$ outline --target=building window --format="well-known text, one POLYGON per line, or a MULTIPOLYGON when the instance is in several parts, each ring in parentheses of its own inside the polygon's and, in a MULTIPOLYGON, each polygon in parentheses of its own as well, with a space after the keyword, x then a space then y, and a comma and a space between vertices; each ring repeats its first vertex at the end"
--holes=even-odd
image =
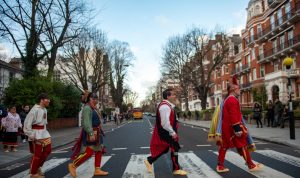
POLYGON ((274 70, 275 72, 279 70, 279 65, 276 63, 274 63, 274 70))
POLYGON ((291 46, 293 45, 293 30, 292 30, 288 32, 288 45, 291 46))
POLYGON ((247 64, 250 66, 251 61, 250 56, 249 54, 247 57, 247 64))
POLYGON ((10 72, 9 73, 9 82, 11 82, 14 78, 15 77, 14 73, 10 72))
POLYGON ((273 30, 275 27, 275 21, 274 14, 271 16, 270 17, 271 30, 273 30))
POLYGON ((262 36, 262 29, 261 24, 258 24, 257 27, 257 34, 260 36, 262 36))
POLYGON ((255 58, 255 48, 252 48, 251 50, 252 60, 256 59, 255 58))
POLYGON ((287 2, 286 6, 285 4, 285 8, 286 18, 289 19, 290 19, 291 15, 290 2, 287 2))
POLYGON ((280 37, 280 49, 283 50, 285 45, 284 46, 285 40, 285 36, 283 35, 281 36, 280 37))
POLYGON ((254 68, 252 73, 253 75, 253 80, 256 80, 257 78, 256 72, 256 68, 254 68))
POLYGON ((225 73, 228 74, 229 73, 229 69, 228 66, 225 66, 225 73))
POLYGON ((254 29, 252 27, 250 30, 250 42, 253 42, 254 40, 254 29))
POLYGON ((264 50, 263 51, 263 46, 259 46, 259 55, 262 59, 263 58, 263 54, 264 50))
POLYGON ((265 67, 264 66, 260 66, 260 77, 264 77, 265 75, 265 67))
POLYGON ((243 84, 243 76, 241 76, 240 80, 240 84, 243 84))
POLYGON ((281 25, 283 21, 282 18, 282 10, 280 7, 279 10, 277 12, 278 25, 281 25))
POLYGON ((277 51, 277 40, 276 39, 272 42, 273 48, 273 53, 276 53, 277 51))
POLYGON ((53 78, 55 81, 59 81, 60 79, 60 71, 56 70, 54 72, 53 78))

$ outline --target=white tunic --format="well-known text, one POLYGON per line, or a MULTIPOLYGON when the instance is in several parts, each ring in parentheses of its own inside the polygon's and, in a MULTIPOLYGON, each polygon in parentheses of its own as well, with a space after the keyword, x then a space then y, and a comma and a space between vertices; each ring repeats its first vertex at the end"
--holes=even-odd
POLYGON ((30 110, 30 111, 25 119, 24 124, 24 129, 23 127, 24 132, 29 138, 33 138, 38 140, 41 139, 45 139, 51 137, 49 133, 46 129, 47 119, 47 109, 37 104, 30 110), (32 125, 36 125, 44 126, 44 128, 42 129, 32 129, 32 125))
MULTIPOLYGON (((161 105, 159 109, 161 120, 161 124, 164 129, 168 131, 170 136, 172 136, 176 134, 176 132, 175 132, 170 124, 170 118, 171 110, 169 106, 165 105, 161 105)), ((166 102, 171 105, 172 109, 173 108, 176 106, 167 100, 163 100, 166 102)), ((175 112, 174 114, 176 114, 175 112)))
POLYGON ((8 117, 2 118, 2 126, 5 128, 6 132, 18 132, 18 128, 21 128, 22 127, 21 120, 18 114, 17 113, 14 115, 9 112, 7 116, 8 117))

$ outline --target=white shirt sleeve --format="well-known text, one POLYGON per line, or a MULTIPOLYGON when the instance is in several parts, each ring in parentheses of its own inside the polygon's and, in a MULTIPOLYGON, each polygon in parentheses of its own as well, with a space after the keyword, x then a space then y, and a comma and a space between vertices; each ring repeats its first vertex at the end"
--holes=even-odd
POLYGON ((166 105, 162 105, 159 109, 161 120, 161 124, 163 128, 169 132, 170 136, 172 136, 176 134, 176 132, 175 132, 170 124, 170 120, 169 119, 171 112, 171 111, 170 107, 166 105))
POLYGON ((25 119, 24 124, 23 130, 26 135, 33 138, 35 137, 34 131, 32 129, 32 125, 35 115, 33 109, 28 113, 28 114, 25 119))

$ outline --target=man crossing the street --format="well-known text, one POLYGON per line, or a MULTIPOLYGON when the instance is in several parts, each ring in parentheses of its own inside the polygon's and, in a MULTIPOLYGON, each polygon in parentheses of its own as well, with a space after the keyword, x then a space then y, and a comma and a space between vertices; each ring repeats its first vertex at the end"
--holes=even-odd
POLYGON ((44 178, 44 174, 42 173, 41 168, 43 165, 48 156, 51 152, 51 137, 49 133, 46 129, 47 121, 47 111, 46 107, 49 106, 50 100, 47 94, 46 93, 42 93, 38 96, 38 100, 39 104, 35 104, 26 117, 24 123, 24 129, 23 127, 24 132, 28 137, 30 148, 30 152, 34 154, 33 155, 31 162, 30 169, 30 178, 44 178))
POLYGON ((178 152, 180 148, 179 142, 179 138, 177 133, 178 125, 174 108, 175 107, 176 97, 175 92, 171 89, 166 89, 163 93, 163 101, 159 105, 157 109, 156 116, 156 122, 152 136, 150 145, 150 149, 151 155, 144 162, 147 168, 148 172, 152 173, 152 164, 161 156, 171 150, 171 158, 173 166, 173 175, 187 175, 187 172, 183 170, 182 171, 178 162, 178 152))

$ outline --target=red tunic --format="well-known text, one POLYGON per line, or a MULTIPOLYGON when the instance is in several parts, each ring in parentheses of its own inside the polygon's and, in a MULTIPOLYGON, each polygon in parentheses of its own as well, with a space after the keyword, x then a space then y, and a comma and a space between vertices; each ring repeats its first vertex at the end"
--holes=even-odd
POLYGON ((153 132, 150 144, 150 148, 151 156, 154 157, 158 156, 159 155, 167 149, 171 147, 172 150, 172 147, 170 143, 162 138, 163 137, 171 137, 171 136, 164 134, 166 135, 161 135, 158 130, 158 123, 161 128, 162 128, 161 124, 161 120, 160 116, 159 109, 162 105, 167 105, 170 107, 171 111, 169 119, 170 119, 170 124, 173 128, 176 133, 176 131, 178 127, 178 125, 175 120, 175 114, 174 110, 170 105, 170 104, 164 101, 158 106, 157 113, 157 118, 155 126, 153 132), (176 129, 172 126, 174 126, 175 123, 176 125, 176 129))
POLYGON ((235 136, 233 128, 233 125, 242 123, 242 114, 240 108, 240 104, 238 100, 235 96, 231 95, 225 100, 223 107, 222 120, 222 146, 226 148, 231 148, 235 147, 238 148, 245 147, 247 144, 247 138, 246 136, 238 137, 235 136))

